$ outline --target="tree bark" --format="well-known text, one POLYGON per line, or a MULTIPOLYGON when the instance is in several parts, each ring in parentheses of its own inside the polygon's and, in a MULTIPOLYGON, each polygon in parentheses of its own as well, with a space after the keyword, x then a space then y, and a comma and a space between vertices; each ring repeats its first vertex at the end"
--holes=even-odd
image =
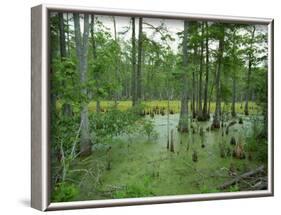
POLYGON ((205 24, 206 26, 206 36, 205 40, 206 58, 206 71, 205 82, 204 97, 203 114, 204 121, 205 120, 209 119, 209 114, 207 109, 208 101, 208 97, 209 73, 209 46, 208 29, 208 24, 207 20, 205 24))
POLYGON ((135 18, 133 17, 131 18, 132 22, 132 82, 131 86, 132 104, 134 107, 136 104, 136 47, 135 30, 135 18))
MULTIPOLYGON (((192 72, 192 116, 194 119, 197 115, 197 89, 195 77, 197 79, 197 75, 195 76, 195 72, 197 71, 193 71, 196 69, 193 69, 192 72)), ((194 49, 194 54, 192 60, 194 65, 196 65, 197 61, 197 46, 195 46, 194 49)))
POLYGON ((67 55, 66 46, 66 42, 65 31, 64 26, 65 28, 63 14, 64 13, 60 12, 58 13, 59 17, 59 27, 60 43, 60 50, 61 58, 62 62, 66 57, 67 55))
MULTIPOLYGON (((249 98, 251 94, 251 88, 250 83, 252 68, 252 62, 253 58, 252 53, 249 53, 248 56, 248 64, 247 81, 247 85, 245 99, 245 104, 244 111, 245 115, 249 115, 248 104, 249 98)), ((250 52, 252 51, 253 41, 254 43, 255 30, 256 30, 255 26, 253 26, 253 30, 251 34, 251 41, 250 48, 250 52)))
MULTIPOLYGON (((119 76, 118 78, 119 68, 118 64, 119 62, 119 57, 118 53, 117 53, 115 61, 115 81, 116 81, 118 85, 119 83, 119 76)), ((114 34, 114 40, 116 44, 117 47, 118 44, 118 39, 117 34, 116 21, 114 16, 113 17, 114 34)), ((118 96, 118 92, 119 91, 115 90, 114 101, 114 107, 117 108, 118 96)), ((119 53, 119 50, 118 51, 119 53)))
POLYGON ((204 34, 204 24, 202 21, 201 26, 201 32, 200 49, 200 62, 199 79, 199 87, 198 94, 199 92, 198 99, 198 105, 199 103, 198 110, 198 115, 197 119, 200 121, 205 120, 203 119, 202 104, 202 82, 203 64, 204 58, 203 54, 204 50, 204 40, 203 42, 204 34))
POLYGON ((187 76, 188 56, 187 49, 188 51, 187 43, 188 25, 188 21, 185 20, 184 23, 184 28, 183 47, 183 70, 182 89, 181 106, 180 117, 179 121, 178 130, 181 132, 188 132, 188 80, 187 76))
POLYGON ((67 18, 67 51, 69 57, 70 55, 70 36, 69 21, 69 13, 67 12, 66 14, 67 16, 66 20, 67 18))
MULTIPOLYGON (((95 61, 97 57, 96 46, 96 41, 94 36, 95 32, 95 17, 92 13, 91 16, 91 29, 90 27, 91 34, 92 50, 92 56, 94 61, 95 61)), ((99 88, 99 84, 100 80, 99 73, 94 71, 93 73, 95 76, 96 77, 92 77, 96 80, 96 92, 97 92, 99 88)), ((96 96, 96 112, 99 113, 101 108, 100 107, 100 100, 97 94, 96 96)), ((95 98, 95 95, 94 96, 95 98)))
MULTIPOLYGON (((65 28, 63 13, 61 12, 58 13, 59 19, 59 29, 60 47, 60 52, 61 60, 62 62, 66 60, 67 54, 66 45, 65 28)), ((62 108, 64 116, 71 116, 72 111, 71 109, 71 105, 67 103, 64 103, 62 108)), ((63 81, 62 85, 66 85, 65 81, 63 81)))
MULTIPOLYGON (((73 14, 74 18, 75 37, 76 47, 76 52, 78 60, 78 70, 80 74, 80 84, 83 85, 87 82, 87 70, 88 66, 87 61, 88 49, 89 43, 88 45, 89 29, 89 16, 88 14, 84 14, 84 30, 83 35, 81 38, 80 21, 79 13, 75 13, 73 14)), ((91 142, 89 129, 88 112, 88 105, 87 101, 83 101, 81 105, 81 109, 82 109, 80 114, 81 120, 81 124, 80 147, 80 155, 83 156, 89 155, 91 152, 91 142)), ((87 98, 87 89, 84 87, 82 87, 81 92, 82 95, 86 98, 87 98)))
POLYGON ((236 110, 235 106, 236 100, 236 78, 234 73, 233 77, 233 81, 232 92, 232 102, 231 113, 232 117, 235 117, 236 115, 236 110))
POLYGON ((222 68, 223 61, 224 43, 224 27, 222 23, 220 27, 221 29, 219 41, 218 60, 217 64, 216 81, 216 104, 215 111, 213 119, 212 127, 215 128, 220 128, 221 109, 221 89, 220 76, 222 68))
POLYGON ((195 72, 193 69, 192 74, 192 115, 194 119, 196 116, 196 109, 195 94, 196 91, 195 86, 195 72))
POLYGON ((137 104, 140 104, 141 99, 142 85, 142 77, 141 79, 142 73, 142 44, 143 40, 142 35, 142 19, 140 16, 139 21, 139 27, 138 50, 138 57, 137 72, 137 76, 136 80, 137 86, 137 104))

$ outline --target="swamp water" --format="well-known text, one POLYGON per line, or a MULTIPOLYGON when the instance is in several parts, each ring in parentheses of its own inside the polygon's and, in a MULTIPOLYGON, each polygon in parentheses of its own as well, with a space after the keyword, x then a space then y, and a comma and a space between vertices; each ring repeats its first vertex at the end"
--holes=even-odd
POLYGON ((153 120, 158 135, 157 139, 149 140, 145 135, 134 135, 130 142, 127 137, 116 137, 113 144, 103 144, 95 147, 91 156, 79 161, 74 164, 75 169, 86 169, 86 172, 73 171, 71 176, 79 187, 81 193, 73 200, 103 199, 175 195, 206 193, 213 192, 220 192, 217 187, 233 177, 229 175, 229 170, 230 166, 234 166, 237 174, 245 172, 257 167, 259 163, 253 159, 251 161, 246 158, 241 160, 229 156, 221 158, 219 145, 223 142, 232 149, 230 142, 231 137, 235 137, 236 141, 240 141, 246 145, 245 138, 252 129, 252 122, 249 117, 243 117, 243 124, 238 124, 238 117, 236 120, 236 124, 230 127, 228 135, 222 136, 222 128, 215 131, 207 131, 206 127, 210 127, 212 121, 193 123, 197 129, 196 133, 191 132, 183 134, 178 133, 176 127, 179 120, 179 114, 170 115, 170 130, 174 129, 174 152, 167 150, 167 116, 156 115, 153 120), (192 158, 193 151, 196 151, 198 159, 195 163, 192 158), (200 136, 199 127, 203 128, 204 134, 200 136), (108 165, 110 158, 110 165, 108 165))

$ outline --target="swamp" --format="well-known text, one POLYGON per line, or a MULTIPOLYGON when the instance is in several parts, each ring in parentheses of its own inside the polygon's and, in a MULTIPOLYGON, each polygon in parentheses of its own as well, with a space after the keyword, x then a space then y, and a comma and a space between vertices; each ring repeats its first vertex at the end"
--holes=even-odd
POLYGON ((101 15, 87 13, 50 11, 49 15, 50 41, 50 97, 51 187, 51 201, 57 202, 179 195, 263 190, 267 190, 268 138, 268 104, 267 91, 268 64, 267 26, 261 25, 201 21, 101 15))

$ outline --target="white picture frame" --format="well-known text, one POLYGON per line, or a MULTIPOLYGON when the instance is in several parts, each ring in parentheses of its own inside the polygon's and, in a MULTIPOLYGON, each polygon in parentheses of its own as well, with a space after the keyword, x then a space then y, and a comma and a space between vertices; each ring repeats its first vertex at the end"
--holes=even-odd
POLYGON ((39 210, 45 211, 65 209, 86 208, 104 207, 128 205, 154 204, 163 203, 226 199, 272 196, 274 193, 274 186, 273 175, 274 171, 273 134, 274 130, 273 89, 273 41, 274 23, 273 19, 267 18, 256 18, 225 16, 183 13, 129 10, 125 10, 104 8, 94 8, 75 6, 49 5, 44 4, 31 8, 31 42, 32 46, 31 63, 31 79, 32 85, 31 92, 32 96, 31 107, 32 107, 31 114, 32 131, 31 146, 32 144, 31 155, 32 162, 31 169, 31 206, 39 210), (151 17, 175 19, 203 20, 228 22, 233 23, 242 23, 263 24, 268 26, 268 147, 268 189, 260 191, 252 191, 225 193, 199 194, 174 196, 152 197, 123 199, 95 200, 54 203, 50 202, 50 176, 49 113, 49 78, 48 69, 49 63, 48 54, 49 50, 48 41, 48 17, 49 11, 77 11, 108 15, 135 16, 151 17))

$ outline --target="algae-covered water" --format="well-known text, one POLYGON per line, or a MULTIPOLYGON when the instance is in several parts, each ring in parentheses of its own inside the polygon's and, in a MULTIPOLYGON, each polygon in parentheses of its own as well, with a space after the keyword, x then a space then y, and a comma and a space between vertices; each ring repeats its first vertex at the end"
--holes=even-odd
MULTIPOLYGON (((233 151, 233 147, 230 143, 231 136, 245 145, 246 143, 246 137, 252 128, 252 121, 248 117, 243 117, 243 124, 237 123, 230 127, 228 134, 222 135, 222 128, 215 131, 208 131, 212 120, 205 122, 193 122, 192 125, 195 129, 195 133, 192 132, 181 134, 176 129, 179 119, 179 114, 174 114, 170 116, 170 131, 173 130, 174 136, 174 153, 167 149, 167 116, 162 116, 158 115, 153 118, 153 122, 159 137, 150 139, 143 135, 137 134, 130 138, 123 136, 115 137, 112 143, 95 145, 92 156, 82 160, 76 161, 73 168, 72 177, 79 188, 79 195, 74 200, 120 198, 155 196, 160 196, 203 193, 214 192, 221 192, 218 188, 222 183, 228 180, 232 177, 229 172, 230 165, 234 170, 234 174, 239 174, 250 170, 257 167, 260 164, 254 159, 243 159, 239 159, 228 156, 221 158, 219 144, 223 143, 233 151), (192 158, 194 150, 197 154, 198 159, 195 163, 192 158), (204 132, 200 134, 200 127, 204 132), (78 171, 83 168, 85 171, 78 171)), ((237 191, 234 187, 228 191, 237 191)))

